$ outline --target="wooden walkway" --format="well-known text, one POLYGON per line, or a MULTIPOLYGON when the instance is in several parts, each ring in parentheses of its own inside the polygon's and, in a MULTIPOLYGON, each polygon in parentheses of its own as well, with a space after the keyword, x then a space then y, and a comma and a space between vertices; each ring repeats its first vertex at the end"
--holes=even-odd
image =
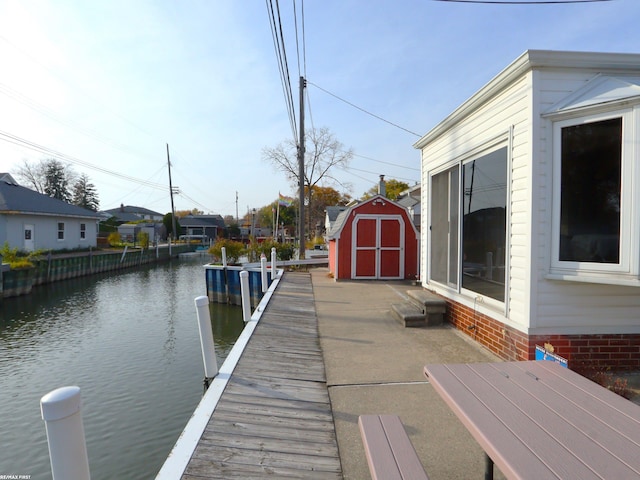
POLYGON ((181 480, 255 478, 341 479, 342 475, 333 419, 326 382, 323 358, 319 342, 311 276, 307 273, 286 273, 280 282, 234 371, 183 475, 181 480))

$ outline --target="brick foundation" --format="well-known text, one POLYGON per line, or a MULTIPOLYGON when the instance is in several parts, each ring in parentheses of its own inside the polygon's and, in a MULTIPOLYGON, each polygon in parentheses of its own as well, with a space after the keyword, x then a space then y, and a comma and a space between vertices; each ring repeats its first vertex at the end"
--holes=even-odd
POLYGON ((530 336, 460 304, 445 299, 447 303, 446 320, 459 330, 489 349, 493 353, 506 360, 535 360, 535 346, 549 344, 554 347, 554 353, 568 360, 570 368, 574 370, 602 369, 619 372, 640 370, 640 334, 559 335, 540 335, 530 336))

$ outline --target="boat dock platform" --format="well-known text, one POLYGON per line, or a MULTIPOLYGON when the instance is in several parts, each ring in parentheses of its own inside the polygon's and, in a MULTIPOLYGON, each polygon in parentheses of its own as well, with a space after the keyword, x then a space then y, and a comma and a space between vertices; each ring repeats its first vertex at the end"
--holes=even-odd
MULTIPOLYGON (((432 479, 483 478, 485 453, 423 376, 424 364, 496 361, 495 357, 472 341, 468 336, 449 327, 405 328, 391 313, 391 305, 406 298, 407 290, 423 288, 408 281, 335 281, 322 266, 304 272, 288 272, 276 278, 253 314, 157 476, 156 480, 256 479, 267 478, 365 479, 370 477, 365 454, 358 427, 358 416, 365 414, 398 414, 428 474, 432 479)), ((496 480, 504 478, 496 471, 496 480)))
POLYGON ((308 273, 288 273, 279 280, 276 294, 271 297, 232 372, 226 380, 226 384, 202 433, 181 477, 172 476, 184 480, 251 478, 343 478, 318 333, 311 279, 308 273))

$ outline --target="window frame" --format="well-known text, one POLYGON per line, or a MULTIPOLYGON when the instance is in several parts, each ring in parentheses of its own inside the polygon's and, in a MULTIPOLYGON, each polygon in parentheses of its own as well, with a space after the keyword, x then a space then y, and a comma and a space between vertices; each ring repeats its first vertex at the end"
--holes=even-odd
MULTIPOLYGON (((511 215, 511 174, 513 127, 509 130, 451 160, 429 172, 429 202, 430 206, 429 217, 429 247, 427 260, 428 264, 428 283, 432 282, 448 290, 474 299, 494 308, 507 312, 509 299, 508 291, 509 289, 510 247, 509 241, 511 230, 509 219, 511 215), (463 228, 464 216, 462 210, 464 203, 464 189, 462 173, 465 165, 504 148, 506 148, 506 196, 505 201, 506 205, 505 240, 505 263, 504 300, 500 300, 463 287, 462 271, 463 263, 463 228), (432 277, 432 241, 433 233, 431 227, 433 223, 432 198, 433 193, 432 182, 434 177, 445 172, 451 172, 456 168, 458 204, 456 236, 457 261, 456 284, 440 282, 432 277)), ((448 257, 451 252, 447 251, 448 257)), ((452 189, 448 188, 450 194, 452 189)))
POLYGON ((80 223, 79 227, 80 231, 80 240, 86 240, 86 231, 87 231, 86 227, 86 223, 80 223))
POLYGON ((57 240, 60 241, 64 241, 65 239, 65 222, 57 222, 57 240))
POLYGON ((550 266, 551 277, 583 279, 597 283, 609 283, 617 277, 638 277, 638 221, 634 220, 633 211, 638 212, 637 197, 632 185, 639 185, 636 178, 639 152, 635 130, 640 123, 636 106, 605 111, 592 111, 553 120, 552 133, 553 180, 552 187, 551 259, 550 266), (607 263, 560 260, 561 207, 562 133, 563 128, 616 119, 622 118, 621 159, 620 226, 619 263, 607 263))

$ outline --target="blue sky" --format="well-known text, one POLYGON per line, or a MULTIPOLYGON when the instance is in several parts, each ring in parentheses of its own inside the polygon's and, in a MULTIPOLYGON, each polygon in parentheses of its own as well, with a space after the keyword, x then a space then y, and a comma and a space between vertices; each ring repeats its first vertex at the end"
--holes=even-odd
MULTIPOLYGON (((53 156, 46 151, 58 151, 77 173, 86 173, 97 188, 102 210, 123 204, 143 206, 162 213, 170 212, 166 144, 170 147, 172 180, 181 193, 175 197, 176 209, 198 208, 207 212, 243 216, 247 210, 271 204, 280 192, 294 197, 296 191, 283 174, 262 159, 262 148, 275 146, 292 135, 281 86, 265 2, 256 0, 96 0, 0 0, 0 171, 14 172, 25 161, 34 162, 53 156)), ((299 66, 296 51, 293 0, 279 3, 297 113, 299 74, 309 79, 306 127, 328 127, 342 144, 356 153, 348 168, 335 173, 355 198, 376 184, 380 174, 414 184, 420 180, 420 156, 412 144, 423 135, 527 49, 567 50, 640 53, 640 1, 630 0, 575 4, 505 5, 469 4, 428 0, 296 0, 300 41, 302 41, 300 12, 304 8, 305 63, 299 66), (323 89, 405 129, 400 129, 366 114, 328 94, 323 89)))

